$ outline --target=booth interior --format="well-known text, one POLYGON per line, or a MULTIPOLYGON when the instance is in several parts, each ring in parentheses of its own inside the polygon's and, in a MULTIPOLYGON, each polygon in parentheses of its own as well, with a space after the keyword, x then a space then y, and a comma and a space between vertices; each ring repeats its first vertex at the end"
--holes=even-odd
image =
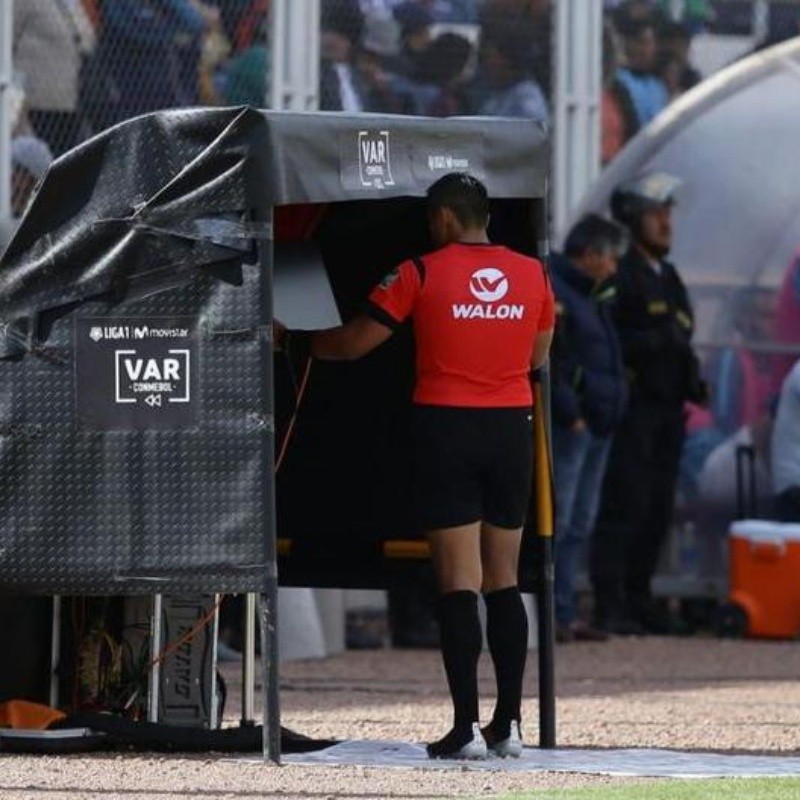
MULTIPOLYGON (((414 346, 410 326, 405 326, 374 352, 355 362, 314 362, 312 366, 291 363, 283 353, 275 355, 276 449, 279 461, 275 487, 280 585, 369 589, 386 588, 396 580, 405 580, 427 552, 409 517, 410 480, 410 415, 414 376, 414 346)), ((277 208, 275 220, 275 315, 291 327, 315 328, 332 326, 361 312, 372 288, 401 261, 432 250, 423 198, 397 198, 277 208)), ((518 250, 536 256, 538 200, 498 200, 492 202, 490 238, 518 250)), ((531 525, 525 542, 521 578, 526 590, 535 592, 535 536, 531 525)))

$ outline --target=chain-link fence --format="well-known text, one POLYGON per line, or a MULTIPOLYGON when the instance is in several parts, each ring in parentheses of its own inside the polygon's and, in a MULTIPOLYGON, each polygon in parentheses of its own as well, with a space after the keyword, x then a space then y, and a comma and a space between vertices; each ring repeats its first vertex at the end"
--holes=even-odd
MULTIPOLYGON (((284 0, 16 0, 13 4, 13 114, 14 162, 27 170, 14 179, 14 211, 18 215, 51 154, 55 157, 94 133, 130 117, 158 109, 191 105, 270 104, 270 15, 284 0)), ((536 117, 547 123, 551 115, 551 0, 321 0, 321 58, 319 68, 319 103, 320 109, 432 115, 477 114, 536 117)), ((734 0, 627 0, 607 3, 603 156, 608 160, 665 105, 703 77, 691 62, 693 36, 706 33, 747 37, 770 43, 799 33, 800 4, 793 2, 753 3, 734 0), (636 75, 651 77, 649 105, 640 103, 636 75)), ((303 47, 296 38, 290 47, 303 47)))
POLYGON ((11 149, 11 214, 20 217, 36 185, 52 159, 107 127, 135 116, 160 109, 200 105, 265 105, 268 94, 269 16, 270 0, 14 0, 13 7, 4 3, 13 28, 13 68, 10 107, 11 149))

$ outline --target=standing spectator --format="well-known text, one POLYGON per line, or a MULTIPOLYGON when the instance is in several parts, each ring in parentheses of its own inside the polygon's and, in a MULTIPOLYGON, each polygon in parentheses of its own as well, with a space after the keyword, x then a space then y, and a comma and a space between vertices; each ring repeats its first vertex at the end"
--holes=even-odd
POLYGON ((400 34, 399 25, 393 17, 382 17, 372 16, 366 18, 365 33, 357 58, 358 71, 364 82, 365 102, 365 110, 380 113, 409 114, 417 113, 412 95, 413 83, 396 74, 400 43, 400 34))
POLYGON ((625 235, 619 226, 596 215, 589 215, 578 222, 567 236, 564 255, 554 255, 551 262, 553 286, 557 303, 557 320, 552 361, 553 450, 556 494, 556 557, 555 566, 556 636, 558 641, 589 640, 601 641, 607 638, 607 633, 592 628, 578 620, 574 583, 594 524, 613 431, 625 412, 627 401, 627 385, 620 347, 610 309, 615 289, 607 283, 616 272, 619 258, 624 249, 625 235))
POLYGON ((35 133, 47 143, 53 153, 59 155, 75 145, 84 137, 79 110, 79 83, 83 59, 90 53, 94 46, 94 33, 92 25, 79 0, 19 0, 13 4, 13 56, 15 68, 21 72, 29 109, 29 117, 35 133))
POLYGON ((321 51, 322 59, 320 77, 320 109, 325 110, 344 111, 355 113, 364 111, 366 88, 355 63, 356 55, 364 30, 365 21, 357 0, 323 0, 321 15, 321 51))
POLYGON ((666 260, 672 244, 672 209, 677 180, 662 173, 650 173, 620 185, 612 195, 611 206, 615 218, 629 228, 633 243, 621 262, 616 280, 615 320, 630 381, 629 407, 614 436, 592 548, 590 568, 595 598, 595 625, 612 633, 667 633, 675 630, 668 612, 651 595, 651 580, 672 522, 678 468, 684 434, 683 410, 686 400, 705 403, 705 387, 699 376, 699 364, 690 344, 695 323, 687 291, 674 266, 666 260))
POLYGON ((601 156, 603 165, 609 163, 638 131, 638 119, 629 94, 617 77, 618 64, 617 47, 613 31, 610 25, 605 24, 603 34, 603 85, 601 99, 601 156))
POLYGON ((420 59, 431 43, 432 39, 431 28, 433 24, 433 16, 427 8, 409 0, 405 1, 395 9, 395 17, 400 26, 401 34, 401 54, 398 68, 399 72, 412 80, 416 80, 418 76, 420 59))
POLYGON ((199 77, 200 55, 204 31, 214 15, 209 7, 187 0, 107 0, 103 4, 103 25, 97 52, 87 73, 83 101, 96 129, 100 129, 137 115, 161 109, 194 105, 198 100, 200 86, 199 77))
POLYGON ((641 21, 626 21, 617 25, 622 38, 625 61, 625 66, 619 69, 617 75, 620 82, 629 94, 636 112, 638 125, 641 129, 646 126, 668 105, 669 99, 668 91, 662 80, 653 73, 657 65, 658 46, 653 22, 647 19, 641 21))
POLYGON ((488 88, 488 94, 481 108, 481 114, 488 116, 533 118, 545 126, 549 126, 550 116, 547 101, 539 85, 533 77, 532 61, 533 55, 531 43, 533 32, 532 23, 523 24, 523 18, 497 19, 483 30, 482 53, 482 64, 488 88))
POLYGON ((0 254, 4 251, 13 236, 17 226, 27 208, 39 182, 44 176, 52 160, 52 154, 46 143, 30 134, 20 134, 13 137, 11 144, 11 161, 12 165, 11 182, 11 205, 12 219, 0 221, 0 254))
MULTIPOLYGON (((772 334, 773 341, 778 344, 800 346, 800 249, 793 256, 786 270, 777 295, 772 334)), ((771 359, 772 367, 771 389, 775 395, 779 392, 785 378, 793 365, 796 355, 775 354, 771 359)))
POLYGON ((444 33, 435 39, 420 59, 417 91, 413 93, 417 103, 416 113, 425 116, 445 117, 465 113, 467 102, 464 90, 464 76, 472 54, 472 46, 468 40, 456 34, 444 33))
POLYGON ((778 519, 785 522, 800 522, 800 362, 798 360, 784 382, 780 394, 772 438, 772 447, 771 451, 773 488, 775 493, 775 509, 778 519))
POLYGON ((679 95, 695 87, 702 79, 701 73, 690 63, 690 52, 692 36, 688 28, 679 23, 669 21, 659 26, 658 37, 662 62, 671 63, 675 72, 675 94, 679 95))
POLYGON ((12 176, 11 206, 14 219, 21 219, 32 197, 35 188, 45 175, 53 159, 50 149, 45 142, 31 135, 22 135, 14 137, 11 144, 12 176))
POLYGON ((268 46, 267 22, 265 18, 254 32, 251 44, 243 50, 234 54, 224 68, 223 93, 225 102, 230 105, 249 105, 257 108, 266 106, 270 65, 270 54, 268 46))

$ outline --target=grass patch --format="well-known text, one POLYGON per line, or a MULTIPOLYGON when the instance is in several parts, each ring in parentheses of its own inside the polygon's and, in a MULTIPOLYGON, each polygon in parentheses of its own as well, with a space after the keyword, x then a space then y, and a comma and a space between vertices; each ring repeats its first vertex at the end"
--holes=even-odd
POLYGON ((797 800, 800 796, 800 778, 770 778, 748 779, 724 778, 709 780, 664 780, 652 783, 641 783, 608 787, 593 787, 578 789, 546 790, 505 795, 497 800, 797 800))

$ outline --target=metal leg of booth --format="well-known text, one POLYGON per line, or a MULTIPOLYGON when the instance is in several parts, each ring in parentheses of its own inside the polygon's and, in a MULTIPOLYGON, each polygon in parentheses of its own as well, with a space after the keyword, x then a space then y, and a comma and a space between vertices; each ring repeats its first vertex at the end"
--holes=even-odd
POLYGON ((540 747, 544 749, 553 749, 556 745, 556 732, 554 642, 554 585, 553 542, 552 538, 544 538, 542 542, 540 588, 537 601, 539 686, 539 709, 540 747))
POLYGON ((244 632, 244 644, 242 658, 242 701, 241 724, 247 726, 254 724, 255 718, 255 641, 256 619, 256 594, 248 593, 245 597, 244 618, 243 622, 244 632))
POLYGON ((49 692, 49 704, 51 708, 58 708, 59 702, 59 687, 61 644, 61 632, 63 601, 62 597, 58 595, 54 595, 52 599, 52 620, 51 643, 50 677, 49 692))
POLYGON ((551 749, 556 747, 555 674, 554 565, 554 522, 552 472, 549 427, 549 378, 547 366, 542 371, 540 384, 536 387, 535 441, 536 509, 537 527, 540 549, 537 604, 538 634, 540 748, 551 749))
POLYGON ((264 697, 263 706, 263 758, 280 765, 281 744, 279 693, 279 672, 277 626, 277 580, 272 580, 268 593, 259 595, 258 612, 261 640, 261 662, 264 697))
POLYGON ((155 594, 153 598, 150 625, 150 672, 148 686, 148 711, 147 718, 149 722, 156 723, 159 717, 159 701, 161 662, 156 656, 161 652, 162 644, 162 620, 163 598, 162 594, 155 594))

